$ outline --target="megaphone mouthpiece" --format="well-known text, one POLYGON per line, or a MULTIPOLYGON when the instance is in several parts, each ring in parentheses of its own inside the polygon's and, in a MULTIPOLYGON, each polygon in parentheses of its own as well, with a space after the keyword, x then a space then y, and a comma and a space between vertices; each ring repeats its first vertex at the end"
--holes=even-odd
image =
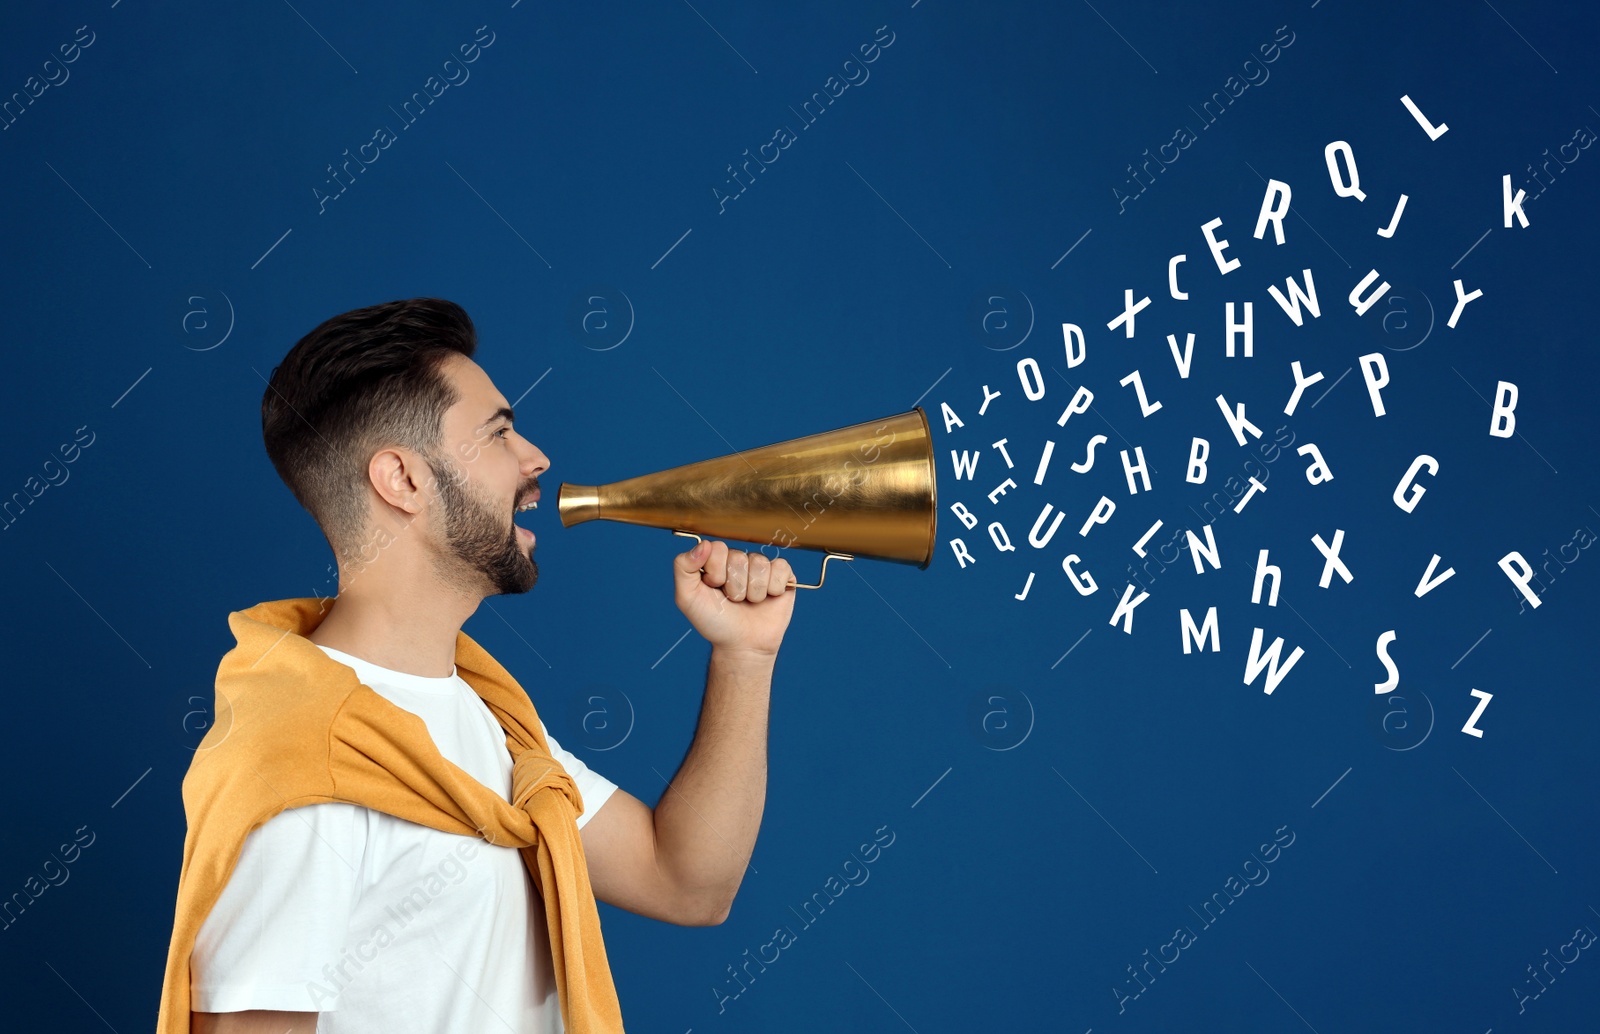
POLYGON ((601 518, 599 487, 563 483, 559 486, 557 502, 558 514, 564 526, 569 527, 580 522, 601 518))

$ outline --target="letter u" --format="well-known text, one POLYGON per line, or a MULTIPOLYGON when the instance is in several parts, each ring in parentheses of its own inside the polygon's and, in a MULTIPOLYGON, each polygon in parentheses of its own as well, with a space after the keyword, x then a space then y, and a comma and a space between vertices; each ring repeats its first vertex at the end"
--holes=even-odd
POLYGON ((1064 518, 1064 512, 1058 512, 1041 540, 1038 530, 1054 509, 1052 504, 1046 503, 1030 531, 1029 540, 1030 544, 1036 548, 1042 548, 1046 546, 1053 536, 1064 518))

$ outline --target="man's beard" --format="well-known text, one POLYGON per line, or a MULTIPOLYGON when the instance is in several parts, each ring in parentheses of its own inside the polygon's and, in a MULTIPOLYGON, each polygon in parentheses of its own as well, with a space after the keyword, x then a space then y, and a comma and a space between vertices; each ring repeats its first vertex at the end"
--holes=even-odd
POLYGON ((531 549, 520 546, 515 525, 506 530, 505 516, 496 504, 484 503, 468 495, 464 473, 446 458, 429 457, 444 514, 444 529, 457 566, 480 574, 488 580, 497 594, 518 594, 528 592, 536 583, 538 575, 537 562, 531 558, 531 549))

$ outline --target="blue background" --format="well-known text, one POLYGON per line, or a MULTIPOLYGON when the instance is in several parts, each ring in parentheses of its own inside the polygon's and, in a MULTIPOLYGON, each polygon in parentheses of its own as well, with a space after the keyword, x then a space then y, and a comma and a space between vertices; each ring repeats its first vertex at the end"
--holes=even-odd
MULTIPOLYGON (((954 5, 941 0, 755 8, 726 4, 205 5, 124 0, 13 11, 0 46, 0 92, 10 95, 85 24, 94 40, 0 136, 6 281, 0 498, 69 474, 5 520, 0 567, 8 591, 0 897, 13 895, 76 830, 95 837, 57 885, 0 932, 7 1028, 138 1031, 154 1025, 185 828, 179 785, 204 728, 229 613, 263 600, 331 593, 331 553, 266 461, 258 428, 263 379, 298 337, 335 312, 419 294, 458 300, 478 323, 481 361, 553 464, 545 484, 604 482, 925 406, 939 456, 939 543, 930 569, 859 560, 799 599, 773 683, 769 800, 750 872, 724 925, 681 929, 601 906, 623 1012, 633 1030, 1544 1030, 1579 1029, 1600 1001, 1600 963, 1581 955, 1538 995, 1528 971, 1600 919, 1595 852, 1595 591, 1600 564, 1574 534, 1600 528, 1591 326, 1600 152, 1577 148, 1513 229, 1502 226, 1501 175, 1536 194, 1528 168, 1599 120, 1592 13, 1535 2, 954 5), (1152 580, 1129 633, 1107 624, 1147 527, 1200 529, 1202 506, 1250 461, 1270 472, 1266 493, 1213 521, 1223 567, 1196 575, 1186 551, 1152 580), (793 912, 881 828, 895 835, 870 872, 806 928, 793 912), (485 24, 494 41, 409 129, 392 113, 485 24), (883 26, 893 41, 809 128, 792 113, 883 26), (1306 652, 1270 696, 1242 679, 1252 628, 1306 652), (1209 927, 1194 913, 1277 831, 1292 844, 1209 927), (319 214, 331 164, 383 126, 399 137, 319 214), (1312 268, 1322 316, 1295 328, 1265 290, 1312 268), (1266 176, 1293 186, 1285 244, 1251 237, 1266 176), (727 168, 785 126, 798 137, 731 203, 727 168), (1540 575, 1540 607, 1525 607, 1495 562, 1514 548, 1536 564, 1578 555, 1540 575), (1333 139, 1351 143, 1367 200, 1336 196, 1322 154, 1333 139), (1221 652, 1182 653, 1178 613, 1218 608, 1221 652), (1254 302, 1254 356, 1223 356, 1224 302, 1254 302), (1130 202, 1130 170, 1183 126, 1197 136, 1130 202), (1389 499, 1411 459, 1426 452, 1441 466, 1411 514, 1389 499), (788 925, 797 939, 742 991, 727 971, 788 925), (1323 587, 1313 536, 1339 530, 1353 581, 1323 587), (1491 437, 1489 402, 1500 379, 1518 385, 1517 437, 1491 437), (1356 362, 1377 351, 1390 368, 1384 416, 1374 417, 1356 362), (1195 940, 1143 990, 1131 975, 1181 927, 1195 940), (1249 601, 1260 548, 1282 569, 1279 607, 1249 601), (1213 399, 1244 403, 1263 440, 1237 446, 1213 399), (1359 318, 1344 296, 1373 267, 1393 288, 1359 318), (1116 451, 1143 446, 1153 489, 1130 496, 1116 451), (1254 80, 1210 127, 1194 112, 1232 77, 1254 80), (1240 268, 1220 276, 1199 227, 1216 216, 1240 268), (1110 329, 1127 289, 1151 298, 1131 340, 1110 329), (1385 696, 1374 641, 1392 628, 1400 686, 1385 696), (1312 487, 1293 448, 1315 441, 1336 477, 1312 487), (1293 359, 1325 377, 1285 417, 1293 359), (1045 502, 1068 516, 1043 549, 1026 538, 1045 502), (1183 480, 1191 436, 1211 442, 1207 483, 1183 480), (1084 328, 1089 358, 1067 369, 1059 334, 1068 321, 1084 328), (1071 384, 1095 391, 1095 410, 1056 427, 1071 384), (1081 598, 1060 568, 1077 551, 1101 588, 1081 598), (1420 599, 1412 592, 1433 553, 1457 574, 1420 599), (1179 378, 1164 336, 1194 332, 1193 369, 1179 378), (1029 356, 1044 371, 1045 398, 1028 401, 1015 370, 1029 356), (1135 368, 1161 410, 1146 418, 1120 379, 1135 368), (1454 278, 1484 292, 1449 330, 1454 278), (1433 141, 1398 101, 1405 93, 1449 132, 1433 141), (1085 538, 1076 529, 1103 494, 1118 510, 1085 538), (951 449, 982 452, 973 481, 954 479, 951 449), (1089 473, 1070 472, 1091 433, 1108 435, 1089 473), (1186 302, 1167 294, 1167 259, 1179 253, 1186 302), (64 467, 45 463, 76 435, 93 442, 64 467), (1393 239, 1378 237, 1402 191, 1410 200, 1393 239), (1044 485, 1031 478, 1045 440, 1058 442, 1044 485), (983 528, 1000 520, 1017 549, 1001 553, 983 528), (1494 695, 1471 737, 1472 688, 1494 695), (949 507, 958 501, 985 521, 969 532, 949 507), (1246 66, 1283 28, 1275 61, 1246 66)), ((466 627, 522 680, 558 740, 639 797, 654 802, 693 735, 708 648, 672 605, 668 532, 596 523, 564 530, 548 507, 539 512, 541 585, 524 598, 491 598, 466 627)))

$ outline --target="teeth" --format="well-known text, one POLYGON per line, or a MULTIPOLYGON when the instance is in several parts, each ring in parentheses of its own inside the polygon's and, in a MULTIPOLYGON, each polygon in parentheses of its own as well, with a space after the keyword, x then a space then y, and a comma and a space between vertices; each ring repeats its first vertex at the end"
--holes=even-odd
POLYGON ((538 505, 537 499, 518 508, 516 512, 524 512, 530 509, 537 509, 538 505))

